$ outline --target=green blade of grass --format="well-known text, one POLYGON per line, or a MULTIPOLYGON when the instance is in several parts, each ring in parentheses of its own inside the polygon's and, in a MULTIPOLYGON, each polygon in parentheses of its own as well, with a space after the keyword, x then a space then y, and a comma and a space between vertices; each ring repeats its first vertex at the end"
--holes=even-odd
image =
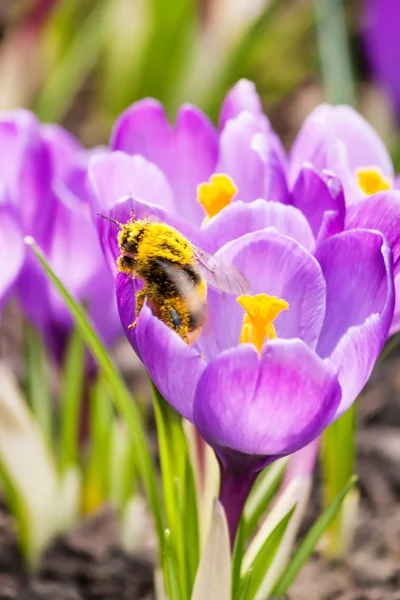
POLYGON ((292 508, 278 523, 265 541, 250 567, 243 576, 239 585, 238 593, 239 597, 243 592, 244 587, 247 589, 246 596, 249 600, 256 598, 258 599, 265 596, 260 596, 260 590, 267 572, 278 550, 294 512, 295 508, 292 508), (248 573, 249 569, 251 573, 250 581, 248 573))
POLYGON ((176 561, 177 575, 179 577, 180 587, 185 596, 189 597, 192 589, 199 558, 199 540, 197 507, 195 485, 186 438, 183 431, 181 417, 166 401, 153 384, 153 400, 158 438, 165 507, 168 527, 171 533, 171 542, 176 561))
POLYGON ((128 391, 109 355, 99 339, 84 310, 72 297, 48 264, 43 254, 31 236, 25 237, 25 243, 31 248, 48 277, 60 294, 69 310, 84 341, 92 353, 104 377, 104 380, 117 409, 126 422, 136 453, 138 468, 155 522, 155 526, 161 550, 164 543, 164 535, 163 516, 156 476, 156 469, 143 430, 139 409, 132 400, 128 391))
POLYGON ((28 400, 33 414, 39 426, 43 432, 50 448, 53 442, 53 429, 52 416, 53 408, 47 375, 45 371, 45 356, 42 341, 37 332, 29 325, 25 327, 27 376, 26 383, 28 400))
POLYGON ((300 545, 285 571, 277 582, 272 592, 272 596, 281 596, 286 593, 300 570, 311 555, 314 549, 316 544, 337 514, 342 504, 348 493, 356 483, 357 478, 353 476, 349 481, 330 506, 319 518, 308 533, 300 545))
POLYGON ((70 337, 67 350, 62 381, 61 396, 61 422, 60 465, 61 473, 64 474, 69 468, 76 464, 78 457, 80 411, 85 371, 85 347, 83 343, 81 335, 75 330, 70 337))

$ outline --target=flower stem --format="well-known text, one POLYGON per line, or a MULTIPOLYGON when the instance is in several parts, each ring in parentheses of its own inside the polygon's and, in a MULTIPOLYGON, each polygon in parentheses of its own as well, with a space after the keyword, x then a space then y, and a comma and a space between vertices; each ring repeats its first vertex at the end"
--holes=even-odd
POLYGON ((228 524, 231 546, 233 549, 236 534, 245 503, 255 481, 257 477, 258 473, 251 470, 246 471, 233 469, 228 465, 224 466, 220 461, 221 474, 220 501, 224 508, 228 524))

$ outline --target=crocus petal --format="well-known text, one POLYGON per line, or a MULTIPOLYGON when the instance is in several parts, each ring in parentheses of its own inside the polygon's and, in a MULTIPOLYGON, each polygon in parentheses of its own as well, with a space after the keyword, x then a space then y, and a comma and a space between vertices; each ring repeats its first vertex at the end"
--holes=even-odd
POLYGON ((346 229, 360 228, 373 229, 381 232, 386 238, 393 253, 394 269, 395 274, 399 273, 400 265, 399 261, 400 255, 400 191, 390 191, 386 192, 381 192, 367 198, 348 208, 346 219, 346 229))
POLYGON ((73 166, 75 162, 77 153, 82 151, 82 147, 74 136, 62 127, 54 124, 41 125, 41 133, 43 138, 48 145, 52 167, 53 176, 57 180, 64 181, 68 174, 68 172, 73 166))
POLYGON ((394 313, 389 333, 389 336, 396 334, 400 331, 400 273, 396 275, 394 282, 395 288, 395 306, 394 313))
POLYGON ((195 389, 199 378, 205 366, 204 361, 198 351, 186 344, 179 335, 174 332, 161 321, 154 316, 146 304, 142 309, 135 330, 128 331, 128 327, 135 319, 135 293, 137 289, 133 280, 121 273, 117 276, 117 300, 122 324, 132 346, 141 358, 153 382, 164 397, 181 415, 193 423, 193 402, 195 389))
POLYGON ((309 162, 320 171, 327 169, 333 172, 341 181, 345 190, 346 203, 351 204, 364 195, 358 186, 354 174, 355 170, 360 167, 371 166, 379 167, 387 177, 393 177, 393 167, 388 153, 382 141, 376 132, 358 113, 348 106, 337 106, 321 105, 314 110, 305 121, 291 149, 289 177, 292 186, 305 162, 309 162))
POLYGON ((168 210, 174 210, 174 202, 171 190, 162 172, 153 164, 141 156, 130 156, 122 152, 114 152, 107 155, 95 156, 90 160, 88 172, 89 183, 93 189, 95 212, 111 209, 120 198, 131 195, 139 200, 160 206, 168 210))
POLYGON ((261 358, 251 345, 242 345, 225 352, 206 367, 197 386, 194 407, 194 419, 197 427, 205 440, 220 451, 226 449, 254 455, 279 456, 294 452, 312 441, 330 421, 340 401, 340 388, 333 370, 300 340, 274 340, 265 345, 261 358))
MULTIPOLYGON (((2 305, 6 295, 10 288, 17 278, 23 263, 25 254, 25 248, 22 231, 16 215, 10 205, 0 201, 0 263, 0 307, 2 305)), ((5 192, 3 188, 0 193, 4 198, 5 192)))
POLYGON ((220 137, 220 156, 216 171, 228 174, 233 180, 238 189, 237 199, 248 202, 261 198, 268 200, 283 201, 282 197, 282 178, 286 183, 280 157, 275 148, 276 141, 270 141, 259 120, 248 112, 242 112, 234 119, 228 121, 220 137))
POLYGON ((292 192, 292 200, 293 206, 297 207, 305 216, 310 224, 313 233, 318 242, 321 242, 321 236, 333 235, 342 231, 344 227, 345 205, 343 190, 338 179, 323 172, 319 172, 310 164, 306 164, 301 168, 292 192))
POLYGON ((122 113, 114 127, 111 142, 112 148, 122 150, 130 154, 139 154, 159 167, 166 176, 174 193, 177 210, 191 222, 200 224, 204 217, 203 210, 196 200, 196 189, 198 184, 207 180, 215 170, 218 148, 216 132, 209 120, 197 108, 187 105, 181 106, 174 128, 170 126, 161 105, 154 100, 146 99, 135 104, 122 113))
POLYGON ((39 123, 31 112, 24 110, 18 110, 7 113, 3 113, 0 117, 0 146, 3 150, 0 163, 0 181, 5 184, 10 194, 10 199, 17 204, 24 232, 32 235, 44 245, 49 238, 53 217, 53 207, 51 187, 49 181, 52 177, 50 156, 47 145, 42 138, 39 123), (36 217, 40 213, 40 220, 36 217))
POLYGON ((314 250, 315 240, 308 222, 304 215, 296 208, 276 202, 265 201, 260 199, 249 203, 238 201, 234 202, 209 221, 204 228, 204 235, 209 241, 215 251, 230 241, 248 233, 270 227, 274 227, 281 233, 296 240, 309 250, 314 250))
POLYGON ((236 117, 242 112, 246 111, 258 118, 259 117, 263 118, 263 112, 261 102, 256 90, 256 87, 254 83, 246 79, 242 79, 237 82, 227 94, 222 105, 219 122, 220 129, 223 129, 227 121, 236 117))
MULTIPOLYGON (((289 310, 282 312, 275 322, 278 337, 287 338, 298 337, 313 347, 318 340, 325 314, 325 282, 316 260, 298 243, 272 229, 266 229, 258 232, 251 233, 229 243, 217 252, 217 256, 228 264, 232 263, 247 277, 253 294, 265 293, 282 298, 289 303, 289 310)), ((216 332, 214 339, 219 340, 220 350, 235 346, 239 338, 243 317, 243 310, 232 295, 224 296, 210 289, 208 298, 209 308, 210 330, 216 332), (229 317, 231 326, 227 327, 226 322, 229 317)))
POLYGON ((342 414, 355 399, 367 380, 387 337, 392 319, 394 307, 394 291, 391 252, 382 235, 377 232, 362 230, 351 230, 330 238, 316 250, 316 256, 321 266, 327 284, 327 303, 325 320, 317 350, 318 354, 323 357, 329 357, 330 364, 337 369, 339 382, 342 388, 342 400, 338 414, 342 414))

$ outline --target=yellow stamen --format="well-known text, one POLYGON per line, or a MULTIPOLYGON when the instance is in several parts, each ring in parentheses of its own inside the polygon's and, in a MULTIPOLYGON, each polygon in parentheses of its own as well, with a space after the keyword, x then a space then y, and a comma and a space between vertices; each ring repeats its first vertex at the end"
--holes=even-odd
POLYGON ((364 167, 356 169, 355 174, 357 178, 357 182, 365 194, 370 195, 374 194, 380 191, 384 191, 392 188, 392 183, 390 179, 385 177, 383 173, 380 168, 376 167, 364 167))
POLYGON ((215 174, 210 177, 209 182, 202 183, 197 186, 197 200, 203 207, 206 213, 206 218, 210 219, 219 213, 224 208, 229 205, 231 201, 238 191, 237 188, 228 175, 224 174, 215 174))
POLYGON ((255 345, 260 353, 265 341, 273 339, 277 337, 273 321, 277 318, 281 311, 289 309, 289 305, 285 300, 265 294, 259 294, 254 296, 247 295, 238 297, 237 300, 247 313, 244 316, 243 324, 240 339, 240 343, 251 343, 255 345))

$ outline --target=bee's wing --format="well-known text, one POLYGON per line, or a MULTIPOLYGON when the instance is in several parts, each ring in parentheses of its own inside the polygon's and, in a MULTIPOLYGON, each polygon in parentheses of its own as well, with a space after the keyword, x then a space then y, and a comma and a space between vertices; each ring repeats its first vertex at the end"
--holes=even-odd
POLYGON ((173 283, 179 292, 180 295, 184 297, 189 296, 196 286, 187 273, 180 268, 169 261, 162 259, 158 259, 158 263, 164 272, 173 283))
POLYGON ((206 280, 210 285, 225 292, 237 295, 247 295, 251 293, 250 285, 245 276, 237 269, 233 265, 225 263, 219 258, 193 245, 194 254, 198 262, 201 266, 206 280))

